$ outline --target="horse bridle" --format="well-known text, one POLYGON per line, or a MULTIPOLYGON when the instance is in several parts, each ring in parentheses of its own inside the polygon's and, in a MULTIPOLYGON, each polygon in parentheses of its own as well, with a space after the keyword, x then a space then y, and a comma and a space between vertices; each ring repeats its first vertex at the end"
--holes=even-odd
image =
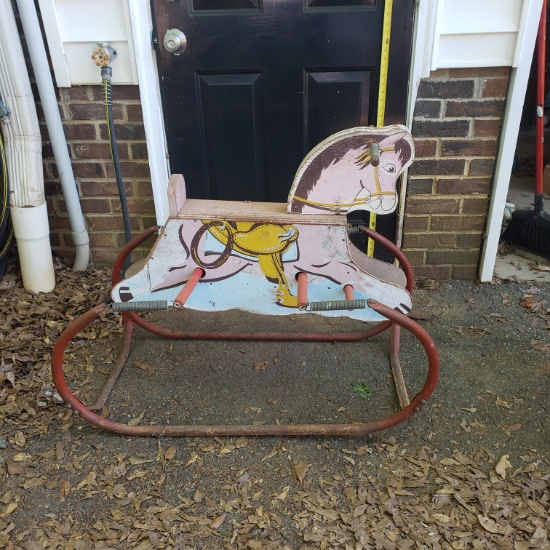
POLYGON ((367 204, 375 197, 386 195, 395 195, 395 191, 382 191, 379 179, 379 169, 380 153, 390 151, 395 151, 395 146, 383 148, 379 148, 378 143, 372 143, 367 151, 357 158, 356 164, 365 165, 369 163, 373 165, 376 191, 365 198, 356 199, 350 203, 324 203, 303 198, 295 195, 293 200, 312 206, 323 209, 334 210, 338 210, 355 206, 367 204))

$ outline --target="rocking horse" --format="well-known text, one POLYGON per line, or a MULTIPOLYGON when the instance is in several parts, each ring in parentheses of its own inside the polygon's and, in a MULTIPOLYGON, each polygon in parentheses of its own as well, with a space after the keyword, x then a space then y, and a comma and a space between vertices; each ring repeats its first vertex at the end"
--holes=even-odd
POLYGON ((186 199, 184 177, 173 174, 168 185, 169 217, 142 268, 131 277, 120 281, 122 265, 132 250, 158 230, 151 228, 135 238, 123 248, 114 264, 111 303, 98 306, 75 321, 59 338, 51 360, 54 381, 61 397, 91 423, 114 432, 133 435, 360 435, 394 426, 420 410, 437 383, 439 364, 436 348, 428 334, 407 316, 411 308, 411 295, 414 283, 410 265, 398 247, 371 229, 349 227, 345 214, 357 210, 365 210, 380 215, 392 212, 397 208, 397 179, 413 161, 414 147, 411 135, 405 126, 394 125, 382 128, 358 127, 337 133, 322 142, 307 155, 297 171, 286 204, 186 199), (95 412, 104 405, 127 359, 134 324, 161 336, 188 339, 231 339, 327 341, 352 341, 366 339, 390 328, 390 359, 401 410, 381 420, 358 424, 298 424, 263 426, 130 426, 101 416, 95 412), (344 316, 378 325, 356 333, 320 334, 179 332, 155 325, 138 316, 138 311, 173 308, 175 314, 184 307, 207 312, 239 309, 263 315, 313 314, 328 316, 344 316), (63 353, 70 340, 108 307, 122 313, 125 329, 123 349, 103 392, 94 406, 88 407, 73 395, 65 380, 62 370, 63 353), (402 326, 418 338, 427 353, 428 373, 424 386, 413 399, 409 399, 399 363, 399 338, 402 326), (390 251, 399 262, 400 267, 367 256, 350 241, 349 233, 359 230, 390 251))

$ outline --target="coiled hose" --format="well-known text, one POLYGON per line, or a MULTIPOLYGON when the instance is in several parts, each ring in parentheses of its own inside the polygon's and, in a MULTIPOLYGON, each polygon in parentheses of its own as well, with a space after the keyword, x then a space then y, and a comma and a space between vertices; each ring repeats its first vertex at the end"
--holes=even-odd
MULTIPOLYGON (((106 118, 110 148, 121 207, 124 226, 125 243, 128 243, 132 238, 130 217, 124 184, 119 159, 116 141, 112 107, 112 68, 108 66, 101 67, 101 73, 103 85, 104 100, 106 112, 106 118)), ((125 261, 122 268, 122 278, 124 278, 126 271, 130 264, 130 256, 128 256, 125 261)))
POLYGON ((0 207, 0 281, 2 280, 6 266, 9 260, 8 254, 14 242, 14 232, 10 217, 9 204, 9 193, 8 182, 7 165, 2 134, 0 131, 0 159, 1 169, 0 198, 1 202, 0 207))

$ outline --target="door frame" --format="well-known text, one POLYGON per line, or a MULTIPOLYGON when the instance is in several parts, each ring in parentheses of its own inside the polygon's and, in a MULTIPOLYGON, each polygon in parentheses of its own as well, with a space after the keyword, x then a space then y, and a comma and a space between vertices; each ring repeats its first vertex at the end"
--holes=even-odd
MULTIPOLYGON (((167 188, 170 171, 169 167, 167 141, 165 132, 160 89, 155 50, 152 43, 153 23, 149 0, 131 0, 129 4, 130 15, 135 52, 138 79, 151 175, 151 179, 157 224, 164 225, 169 215, 167 196, 167 188)), ((440 0, 418 0, 414 21, 411 66, 407 105, 406 122, 410 126, 420 79, 428 75, 432 57, 434 8, 440 0)), ((403 177, 398 215, 397 242, 401 241, 404 200, 406 189, 406 177, 403 177)))

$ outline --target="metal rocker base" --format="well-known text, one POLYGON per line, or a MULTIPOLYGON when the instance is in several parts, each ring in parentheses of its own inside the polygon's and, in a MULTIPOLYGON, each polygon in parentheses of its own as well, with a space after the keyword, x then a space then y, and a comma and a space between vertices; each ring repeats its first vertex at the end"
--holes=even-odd
MULTIPOLYGON (((52 376, 58 392, 66 404, 85 420, 100 428, 120 434, 134 436, 328 436, 361 436, 396 426, 420 411, 435 389, 439 374, 439 356, 434 343, 428 333, 414 321, 395 309, 369 299, 363 304, 388 320, 360 332, 331 334, 321 333, 267 333, 189 332, 175 331, 152 324, 139 316, 136 309, 160 309, 154 302, 103 304, 96 306, 74 321, 60 336, 54 348, 52 358, 52 376), (324 341, 334 342, 341 341, 349 342, 365 340, 386 330, 390 329, 390 364, 401 409, 396 413, 372 422, 343 424, 231 425, 151 425, 132 426, 106 418, 96 412, 103 408, 128 358, 134 324, 148 331, 163 337, 175 339, 220 340, 295 341, 317 342, 324 341), (110 308, 121 312, 124 323, 122 347, 112 372, 96 403, 91 406, 84 404, 71 392, 63 373, 63 358, 66 347, 77 334, 97 319, 100 314, 110 308), (417 338, 424 348, 427 357, 428 367, 424 385, 413 398, 409 399, 399 359, 401 328, 405 328, 417 338)), ((412 294, 413 284, 412 269, 403 253, 392 243, 377 233, 366 228, 360 228, 372 239, 392 252, 399 262, 407 280, 406 290, 412 294)), ((114 264, 112 279, 113 287, 120 282, 122 266, 132 250, 144 242, 159 229, 154 226, 134 238, 121 251, 114 264)), ((174 314, 181 314, 181 310, 174 309, 174 314)), ((192 283, 189 283, 189 295, 192 291, 192 283)), ((353 304, 347 301, 344 309, 353 304)), ((159 304, 164 308, 167 304, 159 304)))

